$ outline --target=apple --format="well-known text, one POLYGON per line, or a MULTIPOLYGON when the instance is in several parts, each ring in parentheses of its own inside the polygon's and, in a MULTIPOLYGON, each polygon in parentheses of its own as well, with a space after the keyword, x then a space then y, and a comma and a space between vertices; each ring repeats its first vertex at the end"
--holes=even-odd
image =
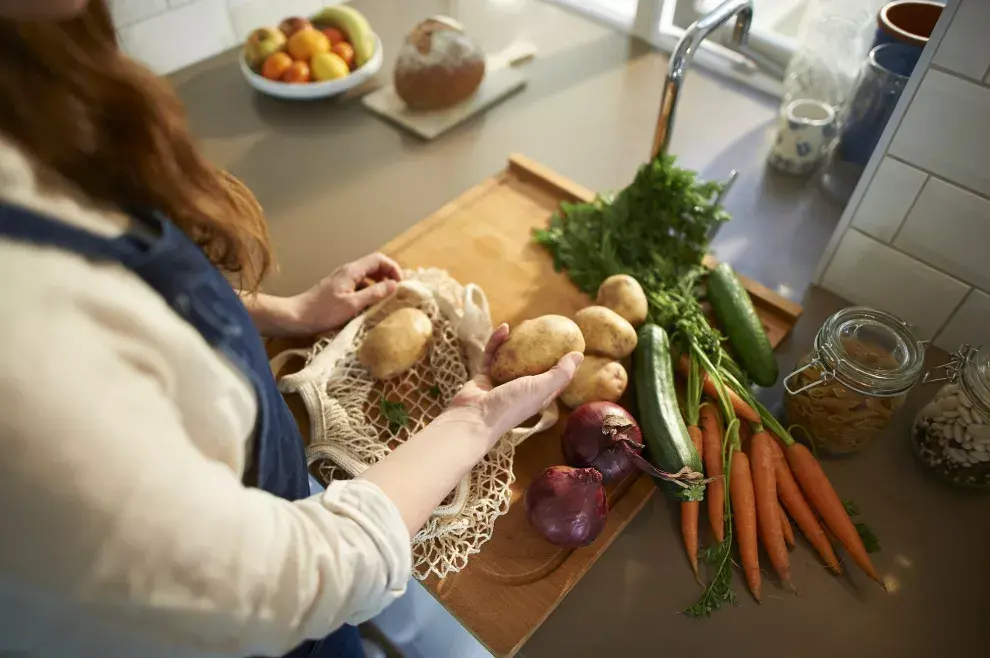
POLYGON ((291 38, 295 33, 303 29, 312 27, 311 23, 307 18, 301 17, 290 17, 283 20, 278 27, 284 33, 287 38, 291 38))
POLYGON ((348 40, 344 33, 339 29, 335 27, 326 27, 321 30, 329 39, 332 45, 342 42, 348 42, 348 40))
POLYGON ((319 53, 312 58, 312 73, 315 80, 321 81, 332 80, 346 77, 350 71, 348 64, 338 55, 333 53, 319 53))
POLYGON ((305 61, 294 61, 282 77, 282 81, 288 83, 306 83, 310 82, 311 76, 310 66, 305 61))
POLYGON ((269 56, 263 63, 261 73, 266 78, 275 81, 281 80, 283 76, 293 64, 292 58, 287 54, 283 52, 276 52, 269 56))
POLYGON ((338 42, 331 47, 331 52, 337 55, 346 63, 350 70, 353 70, 355 53, 353 47, 348 42, 338 42))
POLYGON ((267 27, 262 27, 251 32, 244 43, 243 52, 246 61, 252 68, 257 69, 271 55, 281 50, 285 45, 287 40, 283 32, 275 28, 267 27))

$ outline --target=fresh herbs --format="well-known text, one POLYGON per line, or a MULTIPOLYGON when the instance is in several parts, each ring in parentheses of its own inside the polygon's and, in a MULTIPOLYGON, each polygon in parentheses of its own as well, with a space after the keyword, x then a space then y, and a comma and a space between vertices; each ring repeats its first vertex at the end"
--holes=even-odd
POLYGON ((548 229, 534 231, 534 239, 552 253, 556 270, 566 270, 569 277, 580 289, 593 296, 604 279, 614 274, 625 273, 634 277, 646 291, 650 306, 649 321, 666 329, 670 334, 698 344, 713 358, 717 355, 720 336, 707 325, 697 297, 697 286, 704 271, 702 260, 708 245, 708 236, 717 225, 728 220, 728 216, 714 200, 723 187, 719 182, 698 182, 695 173, 675 166, 673 156, 662 156, 640 168, 633 182, 611 199, 597 197, 593 203, 561 204, 561 210, 552 217, 548 229))
POLYGON ((426 386, 420 390, 435 399, 439 399, 441 395, 441 390, 439 385, 435 384, 427 388, 426 386))
POLYGON ((380 403, 380 413, 389 422, 389 431, 394 436, 398 433, 401 428, 408 426, 409 420, 409 416, 402 402, 392 402, 382 396, 380 403))
MULTIPOLYGON (((882 551, 878 538, 872 530, 866 523, 854 521, 854 525, 860 538, 863 542, 866 551, 871 554, 882 551)), ((846 500, 842 502, 847 514, 854 519, 861 514, 858 505, 854 500, 846 500)))
POLYGON ((732 547, 731 524, 726 523, 729 533, 724 540, 699 552, 700 560, 715 567, 715 575, 713 579, 708 585, 697 602, 683 611, 687 616, 694 617, 709 616, 725 603, 737 604, 737 597, 731 587, 732 579, 731 551, 732 547))
MULTIPOLYGON (((733 450, 739 449, 739 420, 733 417, 731 407, 723 409, 729 419, 723 439, 723 449, 722 456, 724 479, 723 495, 724 515, 724 540, 699 552, 699 558, 714 567, 714 575, 695 604, 684 610, 685 614, 692 617, 708 616, 726 603, 737 604, 737 598, 732 588, 732 562, 733 530, 730 485, 730 466, 733 450)), ((727 403, 720 397, 719 401, 724 407, 727 403)), ((717 384, 721 388, 721 383, 717 384)))

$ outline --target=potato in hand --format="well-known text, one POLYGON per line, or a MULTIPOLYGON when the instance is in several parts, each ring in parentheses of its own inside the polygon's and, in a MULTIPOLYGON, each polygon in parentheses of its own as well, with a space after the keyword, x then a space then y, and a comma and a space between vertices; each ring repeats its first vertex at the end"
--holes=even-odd
POLYGON ((491 378, 497 383, 504 383, 520 377, 540 374, 549 370, 566 354, 576 351, 584 353, 585 341, 578 326, 571 319, 558 315, 546 315, 521 322, 516 328, 512 329, 508 337, 495 354, 490 369, 491 378))

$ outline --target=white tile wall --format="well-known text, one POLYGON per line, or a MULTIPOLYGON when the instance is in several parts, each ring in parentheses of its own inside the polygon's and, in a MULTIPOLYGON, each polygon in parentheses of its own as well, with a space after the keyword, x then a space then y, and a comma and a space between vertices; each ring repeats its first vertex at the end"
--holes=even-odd
POLYGON ((964 342, 975 344, 990 343, 990 73, 990 0, 950 0, 871 162, 853 198, 860 200, 847 208, 819 268, 819 283, 853 302, 881 307, 918 326, 925 338, 933 335, 936 346, 952 351, 964 342))
POLYGON ((947 321, 970 289, 967 285, 920 262, 854 229, 850 229, 844 235, 822 279, 822 285, 837 294, 856 303, 870 306, 889 312, 914 325, 922 338, 931 339, 947 321))
POLYGON ((193 0, 193 1, 143 21, 118 29, 122 46, 130 56, 144 63, 157 73, 166 74, 230 48, 237 43, 230 21, 226 0, 193 0))
MULTIPOLYGON (((990 89, 940 71, 928 70, 890 145, 889 153, 920 168, 984 194, 990 196, 990 89)), ((986 27, 986 39, 990 42, 990 22, 986 27)))
POLYGON ((990 295, 978 290, 973 290, 966 298, 962 305, 935 339, 935 345, 947 351, 955 351, 963 342, 975 345, 984 344, 990 344, 990 295))
POLYGON ((890 242, 893 238, 929 176, 923 172, 891 158, 887 156, 880 165, 870 186, 853 216, 852 225, 867 234, 884 242, 890 242))
POLYGON ((893 244, 897 248, 975 286, 990 290, 990 201, 933 177, 927 183, 907 217, 893 244))
POLYGON ((147 19, 167 11, 169 7, 169 0, 110 0, 108 7, 115 25, 119 28, 147 19))
POLYGON ((987 27, 990 23, 990 3, 986 0, 962 2, 950 27, 938 47, 933 60, 934 64, 970 78, 981 80, 990 68, 990 38, 988 38, 987 27))

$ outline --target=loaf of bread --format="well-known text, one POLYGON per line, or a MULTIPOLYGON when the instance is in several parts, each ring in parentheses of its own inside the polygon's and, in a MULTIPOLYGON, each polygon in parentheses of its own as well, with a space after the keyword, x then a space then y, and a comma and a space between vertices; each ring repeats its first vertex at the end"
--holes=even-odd
POLYGON ((444 108, 461 102, 473 94, 481 83, 485 73, 485 56, 476 43, 465 34, 462 26, 452 19, 440 16, 427 19, 416 26, 408 36, 398 55, 394 76, 394 86, 398 95, 411 108, 425 110, 444 108))

